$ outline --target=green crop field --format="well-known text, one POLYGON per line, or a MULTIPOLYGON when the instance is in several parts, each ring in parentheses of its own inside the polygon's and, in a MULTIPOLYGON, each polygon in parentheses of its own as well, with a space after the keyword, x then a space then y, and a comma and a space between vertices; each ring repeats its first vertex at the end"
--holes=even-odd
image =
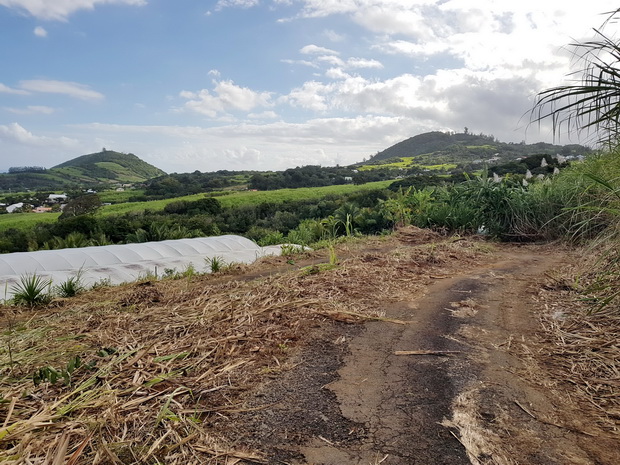
POLYGON ((449 163, 428 165, 420 164, 414 161, 419 157, 399 157, 403 161, 390 163, 376 164, 363 165, 358 168, 361 171, 365 171, 388 168, 389 169, 397 169, 418 168, 424 170, 436 171, 441 170, 448 170, 455 169, 458 165, 449 163))
POLYGON ((33 227, 38 223, 50 223, 56 221, 60 213, 14 213, 10 214, 0 215, 0 231, 4 231, 11 228, 20 229, 28 229, 33 227))
MULTIPOLYGON (((387 188, 393 181, 380 181, 358 185, 351 184, 309 188, 283 189, 268 191, 238 191, 215 197, 225 207, 234 207, 246 204, 259 204, 264 202, 281 203, 288 200, 311 199, 319 199, 328 195, 337 195, 367 190, 387 188)), ((169 203, 181 200, 193 201, 204 197, 205 193, 162 200, 128 203, 105 206, 100 210, 100 215, 121 214, 133 211, 155 210, 161 210, 169 203)))
POLYGON ((107 191, 102 191, 98 192, 100 200, 104 203, 108 203, 117 204, 127 202, 130 197, 138 196, 144 193, 144 189, 126 189, 128 190, 118 192, 113 190, 107 191))

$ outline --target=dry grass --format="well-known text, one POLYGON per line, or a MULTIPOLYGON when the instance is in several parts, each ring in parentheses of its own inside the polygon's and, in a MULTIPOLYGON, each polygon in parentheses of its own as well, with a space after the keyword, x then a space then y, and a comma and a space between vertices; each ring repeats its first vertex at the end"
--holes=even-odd
MULTIPOLYGON (((485 252, 480 244, 466 240, 446 240, 412 247, 393 238, 345 244, 337 249, 340 265, 313 273, 305 269, 248 280, 247 276, 264 273, 265 261, 243 271, 245 276, 196 276, 188 279, 138 283, 119 287, 98 289, 71 299, 57 300, 44 309, 17 314, 11 326, 4 325, 0 353, 0 462, 14 464, 129 464, 133 463, 208 464, 266 463, 260 452, 241 449, 222 430, 211 427, 233 413, 243 411, 242 394, 285 368, 293 348, 307 341, 313 329, 327 319, 349 322, 381 317, 381 305, 422 291, 439 269, 446 274, 475 261, 485 252), (61 370, 78 355, 83 364, 70 375, 70 384, 43 382, 35 387, 31 374, 45 366, 61 370), (11 346, 13 364, 9 359, 7 346, 11 346)), ((5 316, 14 309, 0 308, 5 316)))
POLYGON ((600 311, 592 312, 593 305, 583 300, 583 295, 576 291, 578 278, 585 276, 578 271, 584 267, 591 269, 591 259, 584 258, 581 262, 581 267, 562 270, 557 277, 551 279, 539 296, 541 304, 545 309, 542 319, 544 331, 541 340, 543 350, 537 356, 550 371, 557 385, 562 385, 578 404, 579 408, 587 410, 596 420, 596 424, 590 426, 616 433, 620 432, 620 312, 618 308, 610 306, 600 311))

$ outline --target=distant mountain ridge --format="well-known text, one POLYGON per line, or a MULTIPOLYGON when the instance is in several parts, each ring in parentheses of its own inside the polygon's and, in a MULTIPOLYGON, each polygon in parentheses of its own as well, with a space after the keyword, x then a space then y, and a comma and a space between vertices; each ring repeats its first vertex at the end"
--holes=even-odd
POLYGON ((556 145, 542 142, 533 144, 500 142, 491 135, 464 133, 451 133, 435 131, 417 135, 396 144, 372 156, 366 163, 380 162, 394 158, 409 157, 416 157, 418 162, 429 164, 452 163, 461 164, 491 157, 498 157, 500 162, 507 162, 520 157, 525 157, 536 154, 542 154, 570 156, 584 155, 591 152, 590 148, 578 144, 564 145, 556 145))
POLYGON ((141 183, 166 174, 164 171, 142 160, 134 154, 118 152, 104 149, 100 152, 80 156, 55 166, 47 170, 28 171, 5 174, 0 174, 0 189, 5 190, 55 190, 79 187, 87 187, 108 186, 112 184, 126 184, 141 183))

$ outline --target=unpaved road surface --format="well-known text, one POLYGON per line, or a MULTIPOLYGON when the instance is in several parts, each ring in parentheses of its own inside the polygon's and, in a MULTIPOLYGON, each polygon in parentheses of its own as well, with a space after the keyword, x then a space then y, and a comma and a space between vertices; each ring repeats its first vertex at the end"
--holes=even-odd
MULTIPOLYGON (((421 292, 381 305, 386 318, 355 325, 335 322, 319 327, 311 343, 298 352, 293 369, 256 388, 248 402, 259 409, 235 418, 239 444, 263 451, 269 464, 353 465, 458 464, 620 464, 620 444, 617 437, 588 427, 587 422, 562 393, 547 386, 545 370, 528 356, 543 349, 534 342, 540 329, 537 293, 549 273, 555 273, 567 259, 566 253, 542 246, 504 247, 485 260, 428 277, 421 292)), ((376 276, 378 286, 383 277, 376 276)))

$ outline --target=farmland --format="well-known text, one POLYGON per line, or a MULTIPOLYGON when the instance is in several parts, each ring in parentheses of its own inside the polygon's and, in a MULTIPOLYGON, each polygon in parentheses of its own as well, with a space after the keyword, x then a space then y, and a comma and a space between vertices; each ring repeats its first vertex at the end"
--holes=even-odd
MULTIPOLYGON (((303 199, 318 199, 332 195, 338 195, 368 190, 386 188, 392 181, 382 181, 358 185, 351 184, 313 188, 285 189, 270 191, 229 191, 211 194, 225 207, 238 207, 242 205, 257 205, 263 203, 278 203, 303 199)), ((98 216, 117 215, 133 212, 160 211, 168 204, 179 200, 192 201, 204 198, 206 194, 193 195, 161 200, 142 202, 126 202, 103 206, 97 214, 98 216)), ((11 228, 22 229, 31 229, 38 223, 51 223, 57 220, 59 213, 16 213, 12 214, 0 215, 0 232, 11 228)), ((111 193, 114 197, 125 196, 131 193, 131 191, 116 193, 111 193)), ((110 201, 111 196, 104 193, 101 198, 110 201)))
MULTIPOLYGON (((340 185, 312 188, 282 189, 271 191, 229 191, 212 194, 224 207, 238 207, 242 205, 255 205, 263 203, 279 203, 304 199, 319 199, 331 195, 339 195, 367 190, 387 188, 391 181, 381 181, 358 185, 340 185)), ((204 198, 205 194, 198 194, 182 197, 137 203, 128 203, 106 206, 101 209, 101 215, 128 213, 132 211, 161 210, 169 203, 180 200, 193 201, 204 198)))
POLYGON ((388 160, 385 162, 370 164, 364 164, 358 167, 358 171, 369 171, 379 169, 403 169, 401 170, 416 168, 420 170, 437 171, 445 170, 446 171, 457 168, 457 164, 451 163, 425 165, 415 161, 419 158, 417 157, 400 157, 391 162, 388 160))

